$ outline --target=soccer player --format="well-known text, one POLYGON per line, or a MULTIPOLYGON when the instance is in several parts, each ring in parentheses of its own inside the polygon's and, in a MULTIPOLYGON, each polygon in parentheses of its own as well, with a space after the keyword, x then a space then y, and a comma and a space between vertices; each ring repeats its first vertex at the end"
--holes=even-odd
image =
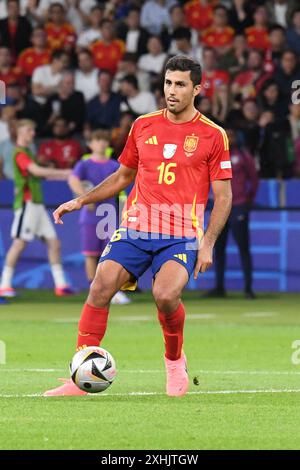
POLYGON ((4 265, 0 287, 0 296, 7 297, 14 297, 16 293, 12 286, 12 280, 16 264, 27 243, 38 237, 47 243, 48 251, 48 256, 55 285, 55 295, 60 296, 71 294, 72 290, 67 284, 61 262, 60 253, 60 244, 53 225, 43 203, 41 184, 41 177, 49 178, 66 179, 69 175, 69 170, 63 170, 44 168, 36 164, 34 156, 28 148, 33 141, 35 133, 35 123, 29 119, 24 119, 17 122, 17 137, 15 150, 13 156, 15 193, 14 206, 14 218, 11 230, 11 234, 13 242, 7 254, 4 265))
MULTIPOLYGON (((194 100, 201 90, 201 67, 199 63, 184 56, 175 56, 168 61, 165 68, 164 89, 167 108, 138 118, 134 123, 123 151, 119 158, 120 169, 86 194, 60 205, 54 213, 55 222, 61 224, 63 214, 79 209, 86 204, 97 203, 118 193, 135 180, 120 227, 115 233, 102 254, 99 265, 80 319, 77 344, 78 350, 87 346, 98 346, 106 331, 110 300, 120 288, 132 286, 149 266, 153 269, 153 294, 157 308, 158 318, 162 327, 165 345, 165 362, 167 378, 166 391, 169 396, 182 396, 188 391, 188 378, 185 355, 183 351, 183 335, 185 311, 181 298, 182 291, 192 273, 196 279, 199 272, 204 272, 211 266, 213 247, 219 234, 227 221, 231 206, 231 166, 226 132, 194 108, 194 100), (214 204, 207 229, 204 235, 202 225, 203 215, 211 183, 214 196, 214 204)), ((66 379, 64 384, 56 389, 45 392, 45 396, 70 395, 82 395, 86 393, 78 389, 71 380, 66 379)))
MULTIPOLYGON (((109 159, 106 155, 106 150, 109 145, 109 135, 108 131, 96 130, 91 133, 88 145, 92 152, 88 157, 78 162, 75 166, 69 179, 69 185, 73 192, 79 196, 84 195, 87 191, 95 186, 112 174, 119 168, 119 164, 115 160, 109 159)), ((107 232, 97 233, 97 226, 101 219, 97 212, 99 205, 91 204, 82 208, 79 220, 81 245, 83 255, 85 256, 85 262, 86 276, 91 283, 95 276, 99 258, 109 240, 107 232)), ((110 205, 112 210, 110 215, 116 219, 111 221, 111 225, 115 225, 117 216, 116 199, 113 197, 101 202, 110 205)), ((131 302, 123 292, 117 292, 110 303, 126 304, 131 302)), ((102 219, 106 216, 104 213, 102 219)))

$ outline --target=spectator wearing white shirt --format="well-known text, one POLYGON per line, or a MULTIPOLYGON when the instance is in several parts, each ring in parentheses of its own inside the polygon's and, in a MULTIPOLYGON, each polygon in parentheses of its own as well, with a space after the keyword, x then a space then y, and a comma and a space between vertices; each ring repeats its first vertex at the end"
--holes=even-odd
POLYGON ((79 36, 77 42, 77 48, 85 48, 89 47, 91 43, 97 40, 102 39, 101 27, 100 26, 103 19, 104 9, 99 5, 97 5, 92 8, 88 17, 88 26, 79 36))
POLYGON ((151 35, 159 35, 164 28, 168 28, 171 22, 170 17, 169 8, 177 2, 174 0, 150 0, 144 4, 141 11, 141 26, 145 28, 151 35))
POLYGON ((125 19, 119 24, 118 29, 118 37, 124 41, 126 49, 126 52, 140 55, 147 52, 147 41, 149 37, 149 33, 145 29, 141 27, 140 22, 140 9, 137 7, 132 7, 129 11, 125 19))
POLYGON ((162 42, 160 38, 156 36, 151 36, 147 43, 147 47, 148 53, 141 56, 138 62, 138 68, 143 71, 150 73, 148 74, 160 75, 163 69, 166 60, 168 56, 163 50, 162 42))
POLYGON ((120 108, 122 112, 129 111, 133 113, 138 116, 142 114, 146 114, 155 111, 157 107, 156 101, 153 94, 151 92, 143 91, 139 91, 137 79, 134 75, 126 75, 121 82, 121 92, 124 98, 121 104, 120 108))
POLYGON ((58 86, 62 78, 62 73, 67 67, 69 63, 69 57, 65 52, 58 50, 53 53, 51 63, 48 65, 40 66, 35 69, 32 76, 32 94, 35 101, 41 105, 45 104, 48 97, 58 91, 58 86))
POLYGON ((77 54, 78 60, 78 68, 75 72, 75 89, 83 93, 84 97, 86 103, 99 94, 100 88, 99 89, 98 73, 98 69, 94 68, 92 53, 87 49, 83 49, 77 54))

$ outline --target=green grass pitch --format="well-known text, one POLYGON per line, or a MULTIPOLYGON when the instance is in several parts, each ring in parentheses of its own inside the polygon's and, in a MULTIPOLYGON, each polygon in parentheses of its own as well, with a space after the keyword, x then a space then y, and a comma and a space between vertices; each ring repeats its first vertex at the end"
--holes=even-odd
POLYGON ((57 377, 68 377, 68 364, 73 354, 76 337, 77 322, 85 296, 79 295, 72 298, 56 299, 51 292, 24 291, 19 298, 6 305, 0 305, 0 340, 6 344, 6 364, 0 364, 0 449, 169 449, 173 450, 194 449, 300 449, 300 365, 292 364, 292 354, 298 363, 300 356, 292 346, 293 341, 300 340, 300 295, 262 294, 254 301, 244 300, 238 293, 225 300, 201 300, 199 293, 185 293, 184 298, 188 315, 185 332, 185 350, 188 360, 190 379, 190 393, 180 399, 165 396, 165 380, 163 358, 163 342, 151 294, 134 294, 132 304, 125 306, 112 306, 109 325, 103 346, 113 354, 117 362, 118 374, 116 381, 106 392, 92 396, 47 398, 40 396, 43 391, 57 385, 57 377))

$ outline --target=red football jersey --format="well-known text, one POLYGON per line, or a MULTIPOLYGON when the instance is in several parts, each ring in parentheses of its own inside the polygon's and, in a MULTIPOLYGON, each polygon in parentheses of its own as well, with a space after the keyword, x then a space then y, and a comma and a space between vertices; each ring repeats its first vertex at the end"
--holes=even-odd
POLYGON ((68 139, 68 140, 60 142, 57 140, 53 140, 42 143, 39 148, 38 154, 41 161, 45 162, 53 162, 57 168, 62 169, 72 168, 81 155, 81 148, 80 143, 73 139, 68 139))
POLYGON ((201 42, 207 46, 214 47, 218 47, 231 45, 233 43, 234 35, 234 30, 230 27, 225 27, 220 30, 218 30, 213 27, 212 27, 203 32, 201 36, 201 42))
POLYGON ((51 59, 51 54, 49 50, 45 50, 40 52, 33 48, 28 48, 23 51, 20 54, 17 61, 17 67, 22 71, 25 76, 30 77, 32 76, 34 70, 39 66, 45 65, 50 63, 51 59))
POLYGON ((203 30, 211 25, 213 20, 213 6, 210 4, 203 4, 198 0, 192 0, 184 5, 184 11, 187 24, 192 28, 199 30, 203 30))
POLYGON ((201 95, 207 97, 212 98, 214 93, 215 89, 216 88, 223 84, 228 84, 230 80, 230 78, 228 72, 220 70, 215 70, 215 71, 207 73, 208 72, 203 72, 202 79, 202 83, 201 81, 202 86, 201 95))
POLYGON ((254 26, 253 26, 246 28, 245 32, 246 34, 246 39, 249 47, 254 49, 267 50, 270 46, 269 34, 267 29, 258 29, 254 26))
POLYGON ((125 46, 123 40, 115 39, 110 44, 106 44, 103 40, 99 40, 95 42, 91 45, 91 51, 93 55, 94 64, 97 68, 101 69, 105 69, 109 70, 112 74, 116 74, 118 63, 122 58, 124 54, 125 50, 125 46))
POLYGON ((162 233, 187 237, 202 236, 204 211, 207 202, 211 180, 228 179, 232 177, 228 141, 225 131, 220 127, 198 112, 191 121, 178 124, 171 122, 167 117, 167 109, 138 117, 133 125, 122 153, 119 158, 119 162, 128 167, 138 169, 134 187, 131 192, 123 212, 123 218, 122 225, 142 232, 162 233))
POLYGON ((68 43, 75 44, 76 40, 76 34, 75 30, 71 24, 66 22, 59 27, 50 22, 47 22, 44 28, 46 32, 47 36, 47 43, 49 48, 53 51, 58 49, 62 49, 64 45, 68 43))

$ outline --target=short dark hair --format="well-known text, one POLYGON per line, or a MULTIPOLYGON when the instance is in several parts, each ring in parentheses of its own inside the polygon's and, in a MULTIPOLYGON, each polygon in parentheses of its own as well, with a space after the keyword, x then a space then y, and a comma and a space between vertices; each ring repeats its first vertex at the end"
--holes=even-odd
POLYGON ((124 82, 126 82, 133 86, 137 91, 138 89, 138 81, 135 75, 129 74, 128 74, 121 79, 121 83, 124 82))
POLYGON ((55 60, 60 59, 64 56, 68 54, 63 50, 62 49, 58 49, 53 52, 51 57, 52 61, 55 60))
POLYGON ((179 27, 175 29, 173 33, 173 39, 178 40, 186 39, 186 40, 190 42, 191 41, 191 37, 192 35, 190 29, 186 27, 179 27))
POLYGON ((190 77, 192 81, 194 86, 200 85, 202 78, 202 71, 200 63, 193 59, 189 57, 181 55, 178 55, 173 57, 168 60, 165 66, 165 74, 168 70, 173 71, 190 71, 190 77))
POLYGON ((285 28, 278 24, 274 24, 270 26, 269 31, 268 29, 269 34, 273 32, 274 31, 281 30, 285 35, 285 28))

